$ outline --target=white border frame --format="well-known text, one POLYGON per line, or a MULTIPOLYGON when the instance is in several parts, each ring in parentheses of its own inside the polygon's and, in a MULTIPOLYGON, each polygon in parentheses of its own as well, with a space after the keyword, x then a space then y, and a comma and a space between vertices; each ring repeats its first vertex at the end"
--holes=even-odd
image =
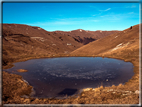
MULTIPOLYGON (((113 0, 89 0, 91 1, 87 0, 89 1, 85 0, 77 0, 79 1, 75 0, 42 0, 44 1, 40 0, 42 1, 36 0, 30 0, 32 1, 26 0, 14 0, 16 1, 12 0, 14 1, 8 0, 2 0, 5 2, 38 2, 36 1, 41 2, 56 2, 54 3, 59 2, 87 2, 85 3, 94 2, 94 3, 97 2, 95 3, 100 2, 104 3, 102 2, 108 3, 106 2, 110 3, 112 2, 116 3, 114 2, 125 3, 123 2, 131 3, 131 2, 135 3, 139 3, 139 93, 140 91, 139 96, 140 96, 139 99, 139 104, 3 104, 3 106, 19 106, 17 107, 24 106, 114 106, 112 107, 117 106, 141 106, 141 87, 142 89, 141 84, 141 25, 142 27, 141 21, 141 17, 142 13, 141 15, 142 9, 141 11, 142 5, 141 7, 142 3, 140 0, 115 0, 117 1, 113 0)), ((0 107, 2 104, 2 98, 0 98, 0 107)), ((1 91, 2 87, 0 83, 0 85, 0 94, 2 90, 1 91)), ((2 83, 2 78, 1 79, 0 77, 0 82, 2 83)), ((1 68, 3 67, 0 64, 1 68)), ((2 50, 2 46, 1 44, 1 48, 2 50)), ((1 74, 0 76, 1 78, 2 76, 1 74)), ((1 35, 2 30, 0 33, 1 35)), ((2 74, 1 70, 2 71, 0 68, 1 71, 0 72, 2 74)), ((2 44, 2 39, 1 42, 2 44)), ((1 56, 0 58, 2 58, 1 56)))

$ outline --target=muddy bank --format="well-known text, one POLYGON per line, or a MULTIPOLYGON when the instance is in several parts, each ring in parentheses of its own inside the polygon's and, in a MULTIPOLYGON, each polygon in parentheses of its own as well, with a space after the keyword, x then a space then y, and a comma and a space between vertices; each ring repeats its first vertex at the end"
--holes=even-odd
MULTIPOLYGON (((27 95, 31 93, 32 86, 24 85, 21 84, 26 84, 22 79, 20 76, 13 74, 9 74, 5 72, 3 72, 3 90, 6 90, 4 91, 3 92, 3 104, 138 104, 139 102, 139 58, 138 56, 130 58, 127 58, 123 56, 117 56, 111 55, 113 56, 102 56, 104 57, 108 57, 120 59, 124 59, 123 60, 132 62, 134 66, 134 76, 127 82, 123 85, 121 84, 117 86, 105 87, 101 87, 103 86, 93 89, 88 89, 87 91, 83 91, 80 96, 76 97, 73 97, 66 99, 43 98, 23 98, 20 96, 24 95, 27 95), (23 88, 20 87, 23 86, 23 88)), ((68 56, 94 56, 92 55, 65 55, 68 56)), ((58 55, 54 56, 52 57, 58 57, 56 56, 58 55)))

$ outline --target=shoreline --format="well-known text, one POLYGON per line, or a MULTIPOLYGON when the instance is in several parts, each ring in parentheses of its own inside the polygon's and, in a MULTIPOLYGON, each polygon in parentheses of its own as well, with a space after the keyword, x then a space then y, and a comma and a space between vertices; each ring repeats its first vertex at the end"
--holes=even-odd
MULTIPOLYGON (((117 86, 111 85, 113 86, 108 87, 104 87, 100 86, 101 87, 94 88, 94 92, 97 88, 97 90, 101 90, 107 88, 105 89, 109 88, 107 89, 114 88, 118 88, 116 87, 127 89, 126 87, 128 87, 127 84, 133 85, 132 84, 135 80, 135 78, 138 79, 139 82, 139 76, 137 78, 137 75, 139 75, 139 72, 138 73, 136 69, 139 69, 139 59, 137 64, 137 61, 133 61, 132 59, 132 61, 129 59, 121 58, 116 56, 115 58, 115 56, 111 56, 97 55, 73 55, 67 54, 69 55, 55 55, 51 57, 52 56, 48 56, 40 57, 40 56, 35 58, 31 57, 29 58, 25 58, 21 60, 20 58, 20 60, 16 60, 14 63, 17 62, 25 61, 28 60, 32 59, 45 58, 49 58, 64 57, 98 57, 109 58, 113 58, 125 61, 126 62, 131 62, 133 64, 134 68, 133 67, 134 71, 133 69, 134 74, 130 80, 127 80, 129 81, 124 84, 125 85, 120 84, 117 86)), ((39 100, 45 100, 40 102, 44 102, 44 104, 51 104, 46 102, 46 101, 50 100, 54 100, 52 101, 54 102, 56 103, 54 104, 59 104, 57 103, 56 102, 60 102, 60 103, 62 102, 62 104, 67 104, 63 102, 66 102, 66 100, 73 100, 71 101, 75 102, 73 101, 81 97, 83 93, 84 95, 84 92, 86 96, 86 92, 92 91, 92 89, 91 89, 87 91, 82 91, 80 95, 78 96, 80 97, 74 98, 61 99, 45 98, 38 98, 40 99, 36 98, 28 98, 29 100, 32 99, 32 100, 34 99, 38 101, 39 100), (58 101, 55 101, 56 99, 58 101), (61 101, 59 101, 60 99, 61 101)), ((22 103, 20 104, 24 104, 26 103, 22 103)), ((13 64, 13 63, 9 63, 12 64, 13 64)), ((73 104, 74 104, 74 103, 70 103, 73 104)), ((8 64, 7 66, 9 66, 8 64)), ((25 100, 27 100, 26 98, 25 100)), ((29 102, 28 104, 30 104, 29 102)))

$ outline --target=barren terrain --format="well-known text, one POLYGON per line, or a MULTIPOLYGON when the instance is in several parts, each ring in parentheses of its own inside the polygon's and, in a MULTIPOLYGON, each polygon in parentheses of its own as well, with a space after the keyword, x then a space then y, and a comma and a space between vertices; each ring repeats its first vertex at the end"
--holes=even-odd
POLYGON ((123 31, 112 34, 96 40, 85 45, 81 43, 76 41, 73 37, 66 34, 61 34, 58 32, 48 32, 38 27, 34 27, 23 25, 19 25, 17 28, 17 25, 10 25, 6 24, 8 25, 3 25, 3 32, 2 36, 3 44, 3 51, 2 49, 3 58, 2 62, 3 64, 3 68, 9 68, 13 62, 22 61, 34 58, 49 57, 72 56, 90 56, 97 57, 97 56, 114 58, 119 59, 126 61, 132 62, 134 66, 134 76, 127 82, 123 85, 121 84, 117 86, 103 87, 103 86, 93 89, 85 89, 77 98, 73 97, 66 99, 57 99, 51 98, 53 99, 43 98, 45 99, 39 98, 25 98, 20 96, 24 95, 28 95, 31 91, 32 87, 27 84, 23 82, 22 77, 14 74, 9 74, 3 71, 3 104, 139 104, 139 25, 135 25, 132 29, 128 28, 123 31))

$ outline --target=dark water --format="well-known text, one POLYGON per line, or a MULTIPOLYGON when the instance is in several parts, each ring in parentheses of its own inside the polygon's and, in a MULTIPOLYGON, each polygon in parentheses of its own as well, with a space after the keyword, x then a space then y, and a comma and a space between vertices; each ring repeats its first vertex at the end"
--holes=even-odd
POLYGON ((126 82, 134 75, 133 68, 133 64, 129 62, 125 62, 122 60, 108 58, 94 57, 59 57, 61 58, 56 58, 36 59, 30 60, 23 62, 14 63, 15 66, 13 68, 7 69, 4 71, 21 75, 29 84, 33 86, 36 93, 35 93, 34 97, 41 97, 45 98, 50 97, 62 98, 66 96, 70 96, 80 92, 78 91, 84 88, 93 88, 97 87, 101 85, 106 86, 117 85, 120 83, 124 84, 126 82), (15 71, 18 69, 24 69, 28 70, 28 72, 24 72, 22 73, 15 71))

